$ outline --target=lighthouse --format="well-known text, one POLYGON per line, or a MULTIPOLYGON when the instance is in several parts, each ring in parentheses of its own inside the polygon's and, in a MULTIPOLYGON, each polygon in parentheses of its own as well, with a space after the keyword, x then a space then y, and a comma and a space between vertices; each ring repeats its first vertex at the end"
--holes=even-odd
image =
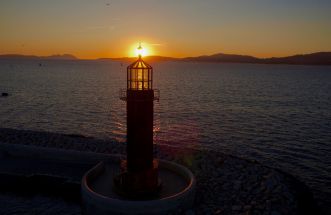
POLYGON ((171 161, 159 160, 154 156, 153 149, 153 117, 154 101, 159 99, 159 90, 153 88, 153 68, 143 60, 143 49, 140 44, 137 50, 138 54, 138 58, 127 67, 127 73, 126 88, 120 91, 120 99, 126 101, 127 121, 127 133, 126 156, 120 157, 112 155, 108 155, 109 158, 99 163, 91 169, 83 176, 82 183, 82 189, 83 213, 87 215, 106 214, 176 214, 180 211, 185 211, 191 208, 194 204, 196 183, 195 178, 191 171, 184 166, 171 161))
POLYGON ((127 118, 127 137, 126 160, 121 160, 121 172, 114 180, 115 189, 118 193, 128 197, 140 199, 146 197, 155 196, 160 188, 160 183, 158 175, 158 160, 153 155, 153 130, 154 100, 159 100, 159 91, 154 89, 153 88, 153 68, 143 60, 142 53, 143 49, 141 43, 137 49, 138 55, 138 59, 127 67, 127 88, 121 91, 120 98, 126 102, 127 118))

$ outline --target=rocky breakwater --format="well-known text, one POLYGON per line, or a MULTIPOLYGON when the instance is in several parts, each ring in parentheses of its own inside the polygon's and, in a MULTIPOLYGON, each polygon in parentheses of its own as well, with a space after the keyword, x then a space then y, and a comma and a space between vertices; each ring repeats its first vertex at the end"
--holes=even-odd
MULTIPOLYGON (((262 214, 278 215, 285 214, 318 214, 311 194, 308 188, 302 183, 290 175, 279 170, 273 169, 256 162, 214 151, 191 148, 178 147, 162 145, 157 145, 157 153, 159 158, 177 162, 190 168, 195 175, 197 180, 197 190, 195 203, 193 208, 188 211, 178 211, 179 214, 262 214)), ((13 130, 14 129, 0 129, 0 143, 19 144, 47 147, 51 147, 103 153, 125 153, 125 144, 119 143, 109 140, 99 140, 76 135, 69 135, 41 132, 13 130)))

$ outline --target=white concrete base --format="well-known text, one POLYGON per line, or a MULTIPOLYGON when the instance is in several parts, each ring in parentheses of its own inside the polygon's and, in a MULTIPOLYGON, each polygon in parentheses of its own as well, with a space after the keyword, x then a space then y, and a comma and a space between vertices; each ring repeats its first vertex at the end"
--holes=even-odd
POLYGON ((114 161, 114 159, 107 162, 101 162, 85 174, 82 180, 82 190, 83 214, 88 215, 125 214, 164 214, 175 213, 180 211, 184 211, 192 207, 194 202, 196 181, 191 171, 184 167, 173 162, 160 160, 159 165, 159 176, 162 181, 162 188, 158 198, 157 199, 137 201, 129 200, 125 199, 114 192, 112 188, 114 175, 118 174, 119 170, 119 162, 114 161))

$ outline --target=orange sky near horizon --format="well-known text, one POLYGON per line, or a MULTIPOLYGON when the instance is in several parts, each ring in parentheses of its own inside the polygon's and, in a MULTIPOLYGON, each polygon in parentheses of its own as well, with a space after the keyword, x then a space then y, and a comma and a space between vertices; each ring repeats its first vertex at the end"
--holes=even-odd
POLYGON ((137 5, 136 1, 122 0, 98 0, 94 1, 82 0, 60 0, 56 1, 44 0, 32 0, 26 1, 13 0, 0 2, 0 54, 19 54, 45 56, 56 54, 71 54, 83 59, 91 59, 107 57, 133 57, 135 49, 139 42, 149 51, 149 55, 157 55, 173 57, 181 57, 207 55, 218 53, 252 55, 258 57, 275 57, 323 51, 331 51, 331 20, 329 15, 330 1, 318 0, 313 2, 306 0, 294 0, 290 2, 285 0, 273 1, 250 0, 252 1, 208 0, 204 1, 192 0, 175 1, 141 0, 137 5))

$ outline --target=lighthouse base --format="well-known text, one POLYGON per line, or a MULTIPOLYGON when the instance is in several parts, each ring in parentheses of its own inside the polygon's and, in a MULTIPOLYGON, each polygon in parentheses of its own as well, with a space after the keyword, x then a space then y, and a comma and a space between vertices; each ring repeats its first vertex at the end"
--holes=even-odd
POLYGON ((94 167, 85 174, 82 180, 82 188, 83 214, 87 215, 120 214, 175 214, 183 212, 191 208, 194 202, 195 186, 195 179, 192 173, 187 168, 172 162, 160 160, 158 168, 159 177, 162 181, 162 188, 157 193, 157 195, 151 196, 147 199, 143 197, 133 199, 119 194, 114 187, 115 179, 120 171, 119 164, 120 161, 116 162, 113 161, 101 162, 94 167))
POLYGON ((148 199, 157 197, 160 191, 161 187, 161 181, 158 176, 158 160, 154 159, 153 162, 153 167, 144 171, 136 172, 131 172, 127 170, 127 164, 126 160, 121 160, 121 173, 117 176, 114 177, 114 190, 120 195, 133 200, 137 199, 140 200, 144 199, 148 200, 148 199))

